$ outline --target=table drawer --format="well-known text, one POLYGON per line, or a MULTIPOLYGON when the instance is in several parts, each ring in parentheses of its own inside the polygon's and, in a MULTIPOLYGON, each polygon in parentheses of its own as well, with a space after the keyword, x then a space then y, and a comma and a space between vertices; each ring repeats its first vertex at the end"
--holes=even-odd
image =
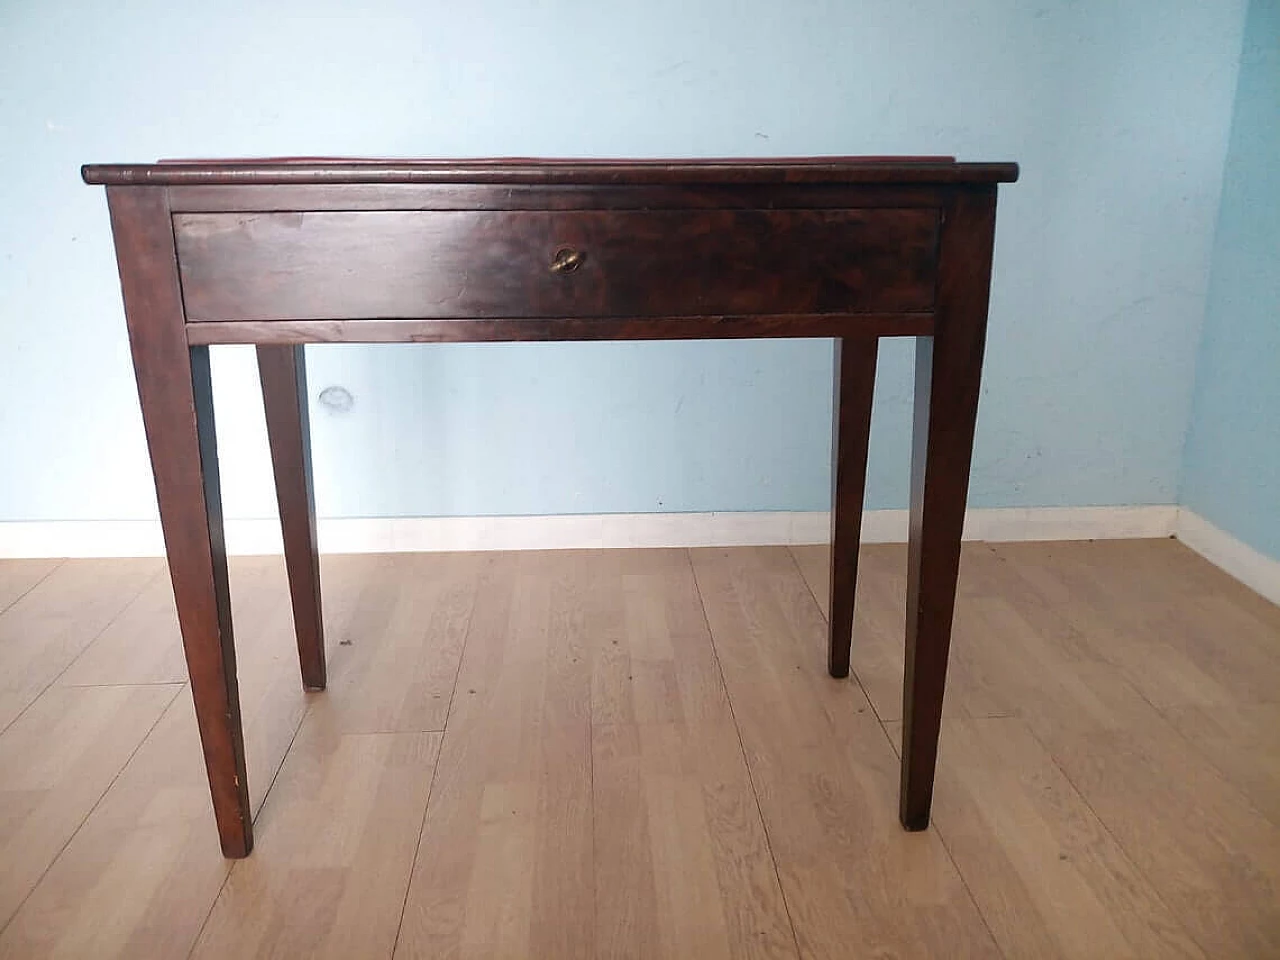
POLYGON ((173 218, 185 308, 189 321, 379 318, 496 318, 627 317, 923 311, 933 308, 940 214, 933 209, 725 209, 689 211, 411 211, 176 214, 173 218))

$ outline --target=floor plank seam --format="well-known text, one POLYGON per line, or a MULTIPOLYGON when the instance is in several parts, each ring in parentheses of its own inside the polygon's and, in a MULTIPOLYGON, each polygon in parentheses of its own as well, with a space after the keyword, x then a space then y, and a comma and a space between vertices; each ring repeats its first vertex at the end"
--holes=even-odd
POLYGON ((422 839, 439 768, 440 758, 443 751, 443 733, 437 749, 429 784, 415 844, 414 853, 409 866, 404 893, 397 921, 396 931, 387 960, 394 957, 397 949, 408 899, 413 880, 422 839))
MULTIPOLYGON (((946 842, 942 832, 935 824, 934 829, 937 834, 939 842, 945 852, 983 925, 1001 957, 1007 957, 1003 947, 996 938, 990 923, 981 908, 964 874, 946 842)), ((858 685, 891 749, 900 760, 900 751, 871 697, 867 693, 866 688, 856 670, 851 669, 850 675, 858 685)), ((829 618, 823 613, 821 604, 811 585, 805 577, 792 548, 788 546, 788 552, 793 564, 813 599, 824 622, 829 623, 829 618)))
POLYGON ((958 877, 967 895, 990 938, 1002 958, 1009 958, 1003 946, 996 937, 990 922, 975 895, 959 863, 953 854, 950 845, 946 842, 945 834, 941 827, 933 819, 931 826, 949 861, 953 866, 958 877))
POLYGON ((1220 767, 1211 751, 1207 751, 1206 747, 1192 740, 1178 725, 1174 723, 1163 709, 1157 706, 1130 682, 1129 687, 1137 694, 1189 749, 1192 754, 1204 760, 1215 773, 1237 796, 1239 802, 1246 806, 1261 819, 1274 824, 1276 820, 1259 806, 1253 796, 1240 787, 1230 773, 1220 767))
MULTIPOLYGON (((1135 684, 1123 677, 1123 682, 1134 693, 1175 733, 1179 740, 1186 744, 1193 755, 1201 757, 1214 771, 1238 796, 1239 800, 1262 819, 1268 822, 1275 822, 1274 818, 1261 808, 1249 793, 1238 787, 1230 773, 1219 766, 1211 751, 1206 751, 1205 747, 1191 739, 1168 715, 1165 708, 1159 707, 1135 684)), ((1266 705, 1272 701, 1263 701, 1266 705)))
MULTIPOLYGON (((1033 739, 1038 743, 1075 794, 1114 845, 1119 855, 1147 885, 1152 895, 1171 917, 1179 930, 1207 957, 1213 955, 1182 921, 1179 912, 1173 909, 1148 873, 1138 865, 1126 846, 1094 807, 1085 792, 1080 789, 1050 747, 1029 722, 1026 727, 1033 739)), ((1209 765, 1248 808, 1267 822, 1272 822, 1258 807, 1251 797, 1237 787, 1232 778, 1218 768, 1189 737, 1185 736, 1160 708, 1137 685, 1123 675, 1123 668, 1104 657, 1100 661, 1117 674, 1121 683, 1140 700, 1188 746, 1192 754, 1206 759, 1209 765)), ((1053 606, 1036 584, 1024 575, 1015 560, 994 549, 995 555, 1014 577, 1044 605, 1053 606)), ((1060 614, 1061 621, 1080 637, 1088 638, 1089 632, 1068 610, 1060 614)))
MULTIPOLYGON (((805 577, 792 548, 788 547, 787 552, 801 580, 805 585, 812 599, 823 622, 829 624, 829 617, 823 612, 821 604, 805 577)), ((881 718, 878 710, 874 702, 867 692, 866 688, 857 671, 851 667, 850 676, 856 683, 873 714, 883 731, 885 721, 881 718)))
POLYGON ((595 750, 594 727, 594 705, 589 698, 587 711, 588 727, 588 748, 589 790, 591 798, 590 862, 591 866, 592 916, 593 921, 591 934, 593 953, 598 946, 599 936, 599 911, 598 870, 596 856, 596 797, 594 764, 595 750))
POLYGON ((1207 750, 1207 745, 1198 744, 1184 733, 1178 726, 1170 721, 1163 711, 1158 711, 1161 717, 1177 735, 1182 742, 1186 743, 1194 754, 1204 760, 1222 780, 1250 810, 1266 821, 1280 827, 1280 819, 1264 810, 1259 806, 1254 797, 1239 786, 1231 772, 1219 766, 1212 752, 1207 750))
POLYGON ((253 816, 253 822, 256 824, 267 804, 271 793, 292 750, 297 737, 311 712, 315 701, 312 698, 316 692, 303 693, 305 706, 292 734, 288 745, 282 755, 280 760, 272 774, 257 811, 253 816))
POLYGON ((0 615, 2 615, 14 606, 34 590, 46 581, 49 577, 66 563, 66 559, 62 558, 53 567, 40 577, 25 590, 0 609, 0 615))
POLYGON ((151 577, 146 579, 135 593, 126 600, 106 622, 93 635, 67 664, 6 724, 0 728, 0 736, 11 727, 51 688, 66 674, 83 655, 142 594, 155 578, 165 572, 163 568, 151 577))
POLYGON ((157 714, 156 718, 128 755, 81 820, 46 866, 27 893, 15 908, 5 924, 0 927, 0 938, 21 912, 22 908, 40 886, 46 876, 70 845, 105 797, 142 747, 181 693, 186 684, 173 684, 178 688, 172 697, 157 714))
POLYGON ((1088 797, 1077 785, 1055 755, 1049 745, 1043 741, 1031 725, 1027 723, 1027 729, 1031 736, 1040 746, 1067 783, 1115 846, 1118 853, 1133 870, 1135 874, 1143 879, 1153 896, 1191 943, 1195 944, 1205 957, 1214 956, 1183 923, 1179 912, 1170 905, 1146 871, 1139 866, 1121 840, 1112 830, 1110 826, 1094 807, 1088 797))
POLYGON ((130 682, 84 683, 73 683, 57 684, 62 689, 80 689, 126 687, 184 685, 188 682, 185 678, 174 680, 165 680, 130 682))
POLYGON ((190 944, 186 954, 187 960, 193 956, 196 950, 214 910, 224 891, 235 867, 234 863, 226 869, 217 891, 211 901, 200 926, 190 944))
POLYGON ((440 743, 438 744, 413 854, 409 868, 407 880, 389 958, 394 958, 403 926, 404 915, 413 881, 426 823, 430 811, 431 799, 435 792, 440 763, 444 750, 452 710, 474 622, 474 617, 481 586, 485 581, 484 576, 478 576, 472 595, 472 600, 468 615, 461 648, 446 710, 444 724, 440 732, 440 743))
MULTIPOLYGON (((1169 717, 1166 708, 1161 708, 1136 684, 1123 675, 1123 667, 1103 657, 1102 662, 1115 671, 1128 689, 1144 703, 1188 746, 1193 754, 1204 759, 1249 809, 1268 822, 1275 822, 1273 818, 1265 812, 1247 792, 1237 787, 1229 773, 1220 768, 1211 754, 1185 734, 1169 717)), ((1061 615, 1061 621, 1080 637, 1087 638, 1088 634, 1084 626, 1080 625, 1068 612, 1061 615)), ((1016 566, 1007 558, 999 558, 1013 570, 1015 576, 1041 600, 1047 602, 1037 589, 1017 571, 1016 566)))
POLYGON ((794 551, 793 547, 789 546, 786 548, 793 565, 800 575, 801 580, 805 585, 808 592, 818 608, 819 613, 825 622, 829 620, 827 614, 823 611, 821 601, 814 592, 813 587, 805 576, 794 551))
MULTIPOLYGON (((1002 946, 996 938, 993 930, 988 920, 972 890, 964 873, 946 841, 944 832, 931 816, 930 827, 934 830, 940 843, 953 866, 970 900, 983 924, 1002 957, 1008 957, 1002 946)), ((896 757, 901 761, 901 754, 900 745, 896 742, 883 722, 880 727, 896 757)), ((982 718, 983 719, 1005 719, 1001 717, 982 718)))
POLYGON ((720 681, 729 710, 744 766, 771 863, 773 867, 779 893, 793 938, 797 960, 805 955, 799 944, 798 933, 778 864, 767 822, 764 816, 741 731, 715 643, 715 636, 710 624, 705 601, 690 550, 686 548, 685 552, 696 591, 720 681))
MULTIPOLYGON (((587 713, 588 725, 588 749, 589 791, 591 798, 590 862, 591 867, 592 919, 591 939, 592 953, 596 953, 599 945, 599 909, 598 870, 596 856, 596 797, 594 764, 595 752, 594 725, 594 696, 589 692, 587 713)), ((596 653, 592 650, 592 658, 589 662, 593 670, 596 653)))
MULTIPOLYGON (((266 806, 271 792, 293 748, 296 738, 312 709, 312 703, 310 695, 306 695, 306 706, 299 721, 263 795, 262 801, 252 820, 255 824, 266 806)), ((216 895, 212 899, 208 910, 187 952, 188 960, 194 954, 210 918, 232 875, 241 861, 235 861, 225 873, 216 895)))

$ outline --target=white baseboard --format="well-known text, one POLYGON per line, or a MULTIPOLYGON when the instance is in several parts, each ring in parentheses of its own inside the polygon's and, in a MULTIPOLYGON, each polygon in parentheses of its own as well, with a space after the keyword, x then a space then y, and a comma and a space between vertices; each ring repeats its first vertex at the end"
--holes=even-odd
MULTIPOLYGON (((506 517, 320 519, 318 534, 321 551, 331 553, 712 546, 821 544, 828 541, 829 520, 827 512, 708 513, 506 517)), ((977 509, 967 512, 965 539, 1000 541, 1156 537, 1172 535, 1179 510, 1172 506, 977 509)), ((158 521, 0 522, 0 558, 65 557, 163 556, 163 542, 158 521)), ((280 553, 282 543, 276 519, 232 519, 224 524, 229 553, 239 555, 280 553)), ((906 510, 867 511, 862 522, 864 543, 906 542, 908 523, 906 510)))
POLYGON ((1266 556, 1188 509, 1181 508, 1175 526, 1175 536, 1192 550, 1274 603, 1280 604, 1280 560, 1266 556))
MULTIPOLYGON (((466 550, 496 550, 822 544, 828 541, 829 518, 827 512, 636 514, 513 517, 320 519, 318 532, 321 550, 328 553, 423 552, 466 550)), ((1002 541, 1153 538, 1173 535, 1217 566, 1273 602, 1280 603, 1280 564, 1183 507, 1157 506, 979 509, 967 511, 964 535, 967 540, 1002 541)), ((158 521, 104 521, 0 522, 0 558, 163 556, 163 541, 158 521)), ((280 553, 281 539, 276 519, 227 520, 226 535, 229 552, 236 555, 280 553)), ((862 539, 868 543, 906 542, 909 517, 906 510, 881 510, 864 513, 862 539)))

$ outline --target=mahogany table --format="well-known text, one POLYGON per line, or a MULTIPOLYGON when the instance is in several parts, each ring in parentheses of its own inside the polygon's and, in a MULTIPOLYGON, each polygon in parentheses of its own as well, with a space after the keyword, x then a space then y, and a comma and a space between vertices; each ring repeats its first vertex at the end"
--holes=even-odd
POLYGON ((928 826, 986 328, 997 184, 1017 180, 1017 165, 962 163, 938 157, 728 161, 364 160, 183 161, 146 165, 88 165, 83 180, 106 186, 128 328, 172 581, 222 850, 228 858, 248 855, 252 839, 221 513, 208 349, 213 344, 257 344, 303 685, 321 690, 326 682, 303 347, 305 343, 822 337, 836 340, 829 673, 847 678, 874 369, 880 336, 917 337, 911 488, 900 822, 911 831, 928 826))

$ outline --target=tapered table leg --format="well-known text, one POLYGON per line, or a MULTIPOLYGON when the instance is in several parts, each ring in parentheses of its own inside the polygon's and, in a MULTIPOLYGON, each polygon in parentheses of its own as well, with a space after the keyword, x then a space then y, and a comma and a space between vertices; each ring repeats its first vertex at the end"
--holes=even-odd
POLYGON ((303 686, 309 690, 323 690, 327 684, 312 471, 304 348, 300 345, 258 345, 257 354, 282 531, 303 686))
POLYGON ((878 338, 840 339, 835 340, 832 459, 831 566, 829 615, 829 672, 832 677, 843 678, 849 676, 852 631, 874 381, 878 349, 878 338))
POLYGON ((222 851, 227 857, 244 857, 251 851, 253 840, 238 692, 221 508, 208 347, 187 347, 167 194, 163 187, 108 187, 110 211, 117 252, 129 335, 176 605, 222 851))
POLYGON ((911 485, 900 819, 908 831, 928 827, 959 566, 960 552, 985 339, 995 211, 995 187, 958 191, 944 211, 934 335, 917 340, 911 485))

